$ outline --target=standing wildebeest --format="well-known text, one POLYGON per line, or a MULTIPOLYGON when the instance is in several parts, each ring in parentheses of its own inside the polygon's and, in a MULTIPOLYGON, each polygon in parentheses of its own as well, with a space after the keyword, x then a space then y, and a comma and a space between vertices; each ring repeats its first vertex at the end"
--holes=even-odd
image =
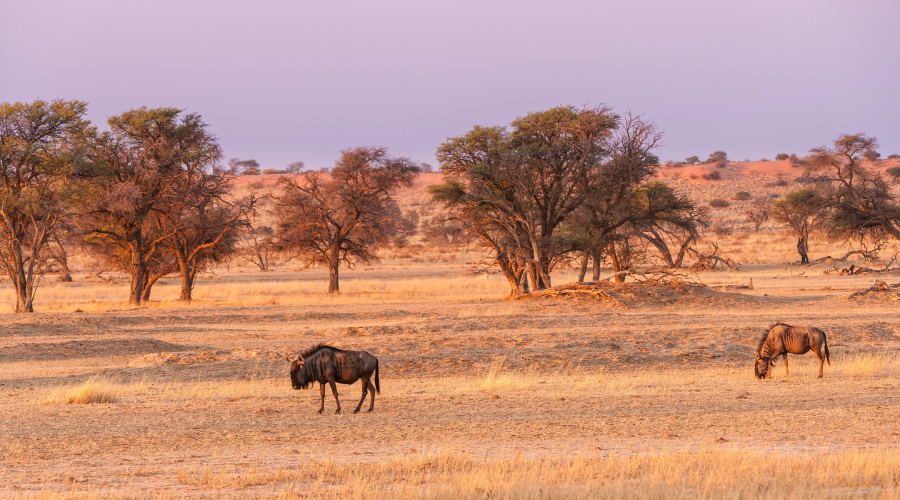
POLYGON ((341 410, 335 383, 352 384, 362 378, 362 397, 353 413, 358 413, 365 399, 367 392, 371 392, 371 400, 368 412, 372 411, 374 407, 375 392, 380 393, 380 386, 378 364, 377 358, 364 351, 352 351, 344 350, 323 344, 319 344, 299 354, 299 358, 291 363, 290 373, 292 385, 295 390, 308 388, 313 382, 320 382, 321 402, 319 413, 324 411, 325 387, 326 383, 330 384, 337 406, 336 413, 340 414, 341 410), (370 380, 374 372, 374 386, 370 380))
POLYGON ((757 349, 757 356, 755 364, 755 376, 760 379, 768 377, 775 358, 783 354, 786 373, 788 372, 787 353, 804 354, 812 350, 820 362, 818 378, 823 377, 823 369, 824 361, 827 360, 830 367, 830 355, 825 334, 822 330, 812 327, 794 327, 778 322, 760 339, 757 349))

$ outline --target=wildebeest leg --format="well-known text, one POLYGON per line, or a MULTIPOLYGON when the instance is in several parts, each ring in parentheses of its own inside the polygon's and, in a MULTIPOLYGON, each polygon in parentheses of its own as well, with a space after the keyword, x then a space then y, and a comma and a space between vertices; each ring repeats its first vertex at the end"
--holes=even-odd
POLYGON ((371 393, 370 408, 369 406, 368 412, 372 412, 374 407, 374 403, 376 391, 375 386, 371 383, 373 382, 369 381, 368 386, 368 388, 371 393))
POLYGON ((324 409, 325 389, 325 385, 324 383, 320 383, 320 388, 321 402, 320 409, 317 413, 323 413, 324 409))
MULTIPOLYGON (((337 392, 335 383, 333 380, 329 380, 329 383, 336 401, 337 408, 335 414, 340 414, 341 413, 341 409, 338 397, 338 392, 337 392)), ((323 399, 324 397, 324 385, 323 387, 323 399)))
POLYGON ((788 364, 788 354, 786 351, 783 355, 783 358, 786 372, 786 376, 789 375, 788 364))
POLYGON ((820 352, 821 348, 820 350, 815 350, 814 352, 819 360, 820 364, 818 378, 823 378, 823 367, 825 359, 824 354, 823 356, 820 352))
POLYGON ((362 384, 362 395, 358 405, 353 412, 355 414, 359 412, 368 392, 369 378, 361 378, 362 384))

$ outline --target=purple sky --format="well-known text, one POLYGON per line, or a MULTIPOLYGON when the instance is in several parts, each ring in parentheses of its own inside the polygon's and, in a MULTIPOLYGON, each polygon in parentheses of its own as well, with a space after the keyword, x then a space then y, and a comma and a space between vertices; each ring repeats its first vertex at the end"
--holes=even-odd
POLYGON ((0 102, 63 98, 89 101, 91 119, 104 129, 106 117, 139 106, 173 106, 200 113, 221 142, 227 156, 258 159, 263 168, 280 168, 300 159, 310 167, 331 166, 342 148, 364 145, 386 145, 392 153, 435 164, 434 151, 447 137, 462 134, 473 126, 506 124, 522 114, 563 104, 604 104, 645 114, 666 132, 665 146, 657 152, 664 161, 725 150, 731 159, 773 157, 778 153, 802 153, 843 133, 867 132, 880 138, 882 156, 900 152, 900 33, 900 2, 893 0, 745 0, 543 1, 228 1, 0 1, 0 102))

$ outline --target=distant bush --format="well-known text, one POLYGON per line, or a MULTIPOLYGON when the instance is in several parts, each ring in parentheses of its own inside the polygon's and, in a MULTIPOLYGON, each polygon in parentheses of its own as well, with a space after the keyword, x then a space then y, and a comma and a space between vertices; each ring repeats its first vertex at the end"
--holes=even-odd
POLYGON ((712 226, 712 231, 718 236, 729 236, 732 232, 732 227, 722 224, 717 224, 712 226))
POLYGON ((262 171, 262 174, 268 175, 277 174, 284 174, 289 173, 285 170, 273 169, 266 169, 262 171))
POLYGON ((783 153, 781 154, 777 154, 775 158, 779 161, 788 160, 790 156, 787 154, 783 153))
POLYGON ((892 177, 896 180, 900 180, 900 166, 895 166, 887 169, 886 168, 886 173, 892 177))
POLYGON ((700 162, 700 160, 698 156, 690 156, 692 157, 688 157, 685 159, 685 163, 692 165, 694 165, 700 162))
POLYGON ((798 163, 793 163, 792 162, 791 167, 795 168, 799 168, 802 166, 798 163))
POLYGON ((248 169, 243 171, 240 175, 260 175, 260 171, 255 169, 248 169))
POLYGON ((709 180, 720 180, 721 176, 720 172, 716 171, 712 171, 707 174, 703 174, 701 177, 704 179, 709 180))
POLYGON ((748 200, 752 198, 752 194, 750 192, 742 191, 741 191, 736 193, 733 197, 735 200, 742 201, 748 200))
POLYGON ((789 158, 790 161, 796 163, 803 163, 799 159, 796 154, 791 154, 789 158))
POLYGON ((881 157, 881 154, 873 150, 868 150, 864 153, 864 157, 870 160, 870 161, 874 161, 881 157))
POLYGON ((681 162, 677 162, 672 166, 675 168, 683 168, 685 165, 686 164, 681 162))
POLYGON ((762 158, 758 161, 763 162, 767 162, 770 161, 766 158, 762 158))
POLYGON ((721 199, 714 199, 709 202, 710 207, 721 208, 726 208, 730 206, 730 204, 727 200, 721 199))
POLYGON ((887 156, 887 159, 900 159, 900 154, 892 154, 887 156))
POLYGON ((703 162, 709 164, 717 164, 721 162, 727 162, 728 160, 726 152, 722 151, 716 151, 711 153, 709 158, 703 162))
POLYGON ((774 186, 786 186, 788 185, 788 181, 787 180, 782 178, 783 179, 779 179, 772 184, 774 186))

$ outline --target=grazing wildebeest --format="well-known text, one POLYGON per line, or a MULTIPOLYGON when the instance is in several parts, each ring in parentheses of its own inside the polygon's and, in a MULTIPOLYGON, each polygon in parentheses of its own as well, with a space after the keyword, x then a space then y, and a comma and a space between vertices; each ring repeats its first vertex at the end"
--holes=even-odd
POLYGON ((324 412, 325 384, 330 384, 337 406, 336 414, 342 412, 335 383, 352 384, 361 379, 362 383, 362 397, 353 413, 358 413, 366 397, 367 392, 371 392, 371 400, 368 412, 373 411, 376 392, 380 394, 380 387, 378 361, 374 356, 364 351, 354 351, 344 350, 323 344, 318 344, 301 353, 298 358, 291 363, 290 374, 292 386, 295 390, 308 388, 313 382, 320 382, 321 404, 319 413, 324 412), (374 385, 370 381, 374 372, 374 385))
POLYGON ((783 354, 786 373, 788 373, 787 353, 804 354, 812 350, 819 360, 820 364, 818 378, 823 377, 823 363, 827 360, 830 367, 830 355, 825 334, 822 330, 812 327, 794 327, 779 322, 772 326, 766 334, 760 339, 757 349, 757 356, 755 364, 755 374, 757 378, 762 379, 768 377, 773 363, 776 357, 783 354))

